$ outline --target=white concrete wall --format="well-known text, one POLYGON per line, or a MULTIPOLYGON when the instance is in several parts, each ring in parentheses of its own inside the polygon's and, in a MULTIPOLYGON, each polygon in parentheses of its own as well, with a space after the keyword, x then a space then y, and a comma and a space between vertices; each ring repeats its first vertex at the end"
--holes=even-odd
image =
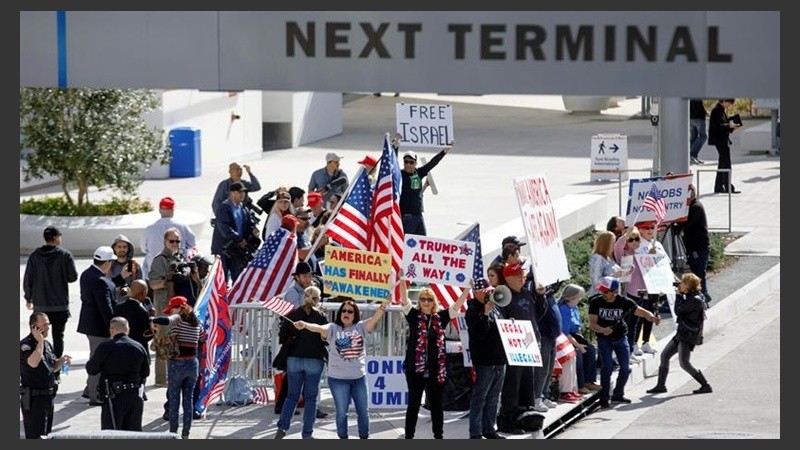
POLYGON ((283 122, 292 124, 292 147, 303 145, 342 133, 343 129, 342 94, 338 92, 294 92, 262 91, 262 121, 267 122, 283 122))
MULTIPOLYGON (((262 120, 261 95, 260 91, 224 92, 210 92, 195 90, 171 90, 162 92, 162 110, 151 116, 148 120, 164 129, 164 138, 168 139, 169 130, 180 127, 188 127, 200 129, 201 141, 201 169, 242 158, 257 156, 262 150, 262 120), (240 115, 240 119, 232 120, 232 114, 240 115)), ((153 166, 147 174, 147 178, 167 178, 169 174, 169 166, 153 166)))

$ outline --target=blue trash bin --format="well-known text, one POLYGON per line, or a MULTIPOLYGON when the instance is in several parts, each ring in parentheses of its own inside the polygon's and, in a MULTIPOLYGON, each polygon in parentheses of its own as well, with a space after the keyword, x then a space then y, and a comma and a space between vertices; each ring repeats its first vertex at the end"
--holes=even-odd
POLYGON ((201 175, 201 157, 200 130, 186 127, 172 129, 169 134, 169 138, 172 154, 172 158, 170 164, 169 176, 174 178, 181 177, 195 177, 201 175))

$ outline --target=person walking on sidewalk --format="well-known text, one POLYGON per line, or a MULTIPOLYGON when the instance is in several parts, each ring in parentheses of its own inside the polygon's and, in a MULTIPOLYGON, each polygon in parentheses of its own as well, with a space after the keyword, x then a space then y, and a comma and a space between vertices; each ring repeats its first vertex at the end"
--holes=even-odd
POLYGON ((656 324, 660 324, 660 318, 649 311, 639 306, 632 300, 618 294, 619 288, 619 279, 611 277, 604 277, 595 287, 600 293, 590 298, 588 311, 590 328, 596 333, 600 358, 602 362, 601 375, 600 408, 609 408, 609 397, 612 402, 619 403, 631 403, 630 399, 624 397, 624 390, 630 374, 630 349, 627 334, 627 316, 633 314, 656 324), (610 395, 611 376, 613 368, 612 354, 616 354, 617 359, 620 363, 617 379, 615 383, 613 395, 610 395))
POLYGON ((36 249, 27 259, 23 280, 23 290, 26 307, 34 312, 42 312, 47 313, 52 327, 53 347, 56 357, 63 355, 65 326, 70 316, 69 309, 69 292, 68 284, 77 281, 78 275, 73 256, 70 251, 62 247, 62 233, 55 226, 48 226, 43 230, 44 245, 36 249))
POLYGON ((700 388, 693 391, 694 394, 712 393, 712 388, 702 373, 691 365, 690 356, 696 345, 700 345, 703 340, 703 327, 705 319, 706 303, 701 292, 701 282, 699 277, 692 273, 687 273, 682 276, 680 284, 676 288, 677 293, 675 307, 677 331, 661 353, 657 385, 645 392, 650 393, 666 393, 667 389, 665 384, 669 371, 670 360, 677 352, 681 368, 701 384, 700 388))
POLYGON ((706 120, 708 116, 708 112, 703 103, 702 99, 690 99, 689 104, 690 132, 690 164, 703 164, 703 161, 699 159, 699 153, 705 143, 707 138, 706 127, 706 120))

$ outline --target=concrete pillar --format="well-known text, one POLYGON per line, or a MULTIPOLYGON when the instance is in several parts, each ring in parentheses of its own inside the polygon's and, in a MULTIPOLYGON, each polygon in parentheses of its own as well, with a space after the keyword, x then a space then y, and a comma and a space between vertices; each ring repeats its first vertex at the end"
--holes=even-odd
POLYGON ((688 98, 666 97, 661 97, 659 107, 659 115, 657 153, 659 173, 654 174, 662 176, 669 172, 676 174, 689 173, 689 102, 688 98))

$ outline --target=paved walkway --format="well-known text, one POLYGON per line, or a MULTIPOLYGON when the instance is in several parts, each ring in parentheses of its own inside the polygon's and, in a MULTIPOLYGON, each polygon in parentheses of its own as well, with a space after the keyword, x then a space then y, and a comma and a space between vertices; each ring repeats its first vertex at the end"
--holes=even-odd
MULTIPOLYGON (((484 234, 519 216, 511 182, 515 177, 545 172, 554 198, 580 193, 607 194, 608 217, 620 213, 618 182, 589 182, 589 151, 590 136, 600 133, 620 133, 628 136, 629 168, 646 170, 652 164, 652 128, 648 121, 630 118, 639 111, 639 99, 628 99, 620 104, 627 113, 591 115, 567 114, 551 96, 506 96, 483 96, 481 105, 459 95, 460 104, 453 99, 457 145, 433 172, 440 194, 425 196, 425 215, 430 236, 455 237, 468 223, 479 220, 484 234)), ((729 221, 733 230, 744 234, 726 249, 730 254, 780 257, 780 158, 746 154, 733 145, 733 181, 744 193, 730 197, 713 193, 713 174, 701 172, 700 197, 705 204, 711 228, 727 230, 729 221)), ((394 125, 395 97, 365 97, 344 105, 344 133, 307 146, 267 152, 247 162, 262 182, 263 190, 254 197, 281 185, 306 187, 311 172, 324 165, 324 154, 332 149, 346 156, 341 167, 352 175, 364 153, 379 156, 383 134, 394 125)), ((235 408, 212 405, 208 419, 195 422, 192 438, 262 438, 274 435, 276 419, 271 405, 235 408)), ((165 194, 174 197, 179 208, 210 215, 210 198, 219 180, 227 177, 227 164, 203 169, 201 177, 145 181, 138 192, 155 203, 165 194)), ((79 364, 65 380, 57 400, 55 429, 71 433, 86 433, 98 430, 99 408, 90 408, 80 396, 86 377, 79 364)), ((67 324, 66 350, 79 361, 89 356, 85 337, 75 332, 80 305, 78 285, 70 285, 72 319, 67 324)), ((372 438, 398 438, 402 433, 402 412, 373 413, 372 438)), ((161 431, 167 427, 160 417, 165 389, 149 386, 144 422, 147 431, 161 431)), ((464 413, 447 413, 445 436, 466 438, 464 413)), ((318 420, 317 438, 335 437, 333 419, 318 420)), ((700 157, 707 161, 702 170, 715 168, 715 149, 705 146, 700 157)), ((201 251, 209 251, 212 231, 208 225, 198 235, 201 251)), ((430 437, 430 426, 424 409, 418 427, 419 438, 430 437)), ((26 333, 28 312, 20 301, 20 337, 26 333)), ((426 102, 437 98, 402 96, 398 100, 426 102)), ((571 406, 563 406, 547 416, 549 420, 564 413, 571 406)), ((79 272, 89 266, 90 260, 81 257, 77 261, 79 272)), ((299 437, 299 425, 294 422, 287 438, 299 437)), ((323 406, 334 411, 328 393, 323 392, 323 406)), ((20 257, 20 298, 25 259, 20 257)), ((43 189, 30 194, 41 195, 55 190, 43 189)), ((431 158, 437 149, 420 154, 431 158)), ((69 248, 69 236, 64 237, 64 245, 69 248)))

